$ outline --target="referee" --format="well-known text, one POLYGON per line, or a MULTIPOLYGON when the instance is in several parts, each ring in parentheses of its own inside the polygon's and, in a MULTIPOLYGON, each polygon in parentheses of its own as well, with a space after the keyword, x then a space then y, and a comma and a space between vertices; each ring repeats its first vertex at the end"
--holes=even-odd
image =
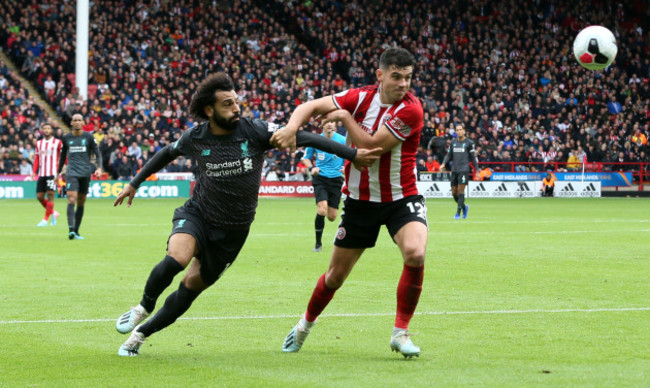
MULTIPOLYGON (((342 168, 345 160, 337 156, 311 147, 307 147, 302 162, 310 171, 312 175, 312 180, 317 208, 317 214, 315 220, 315 228, 316 242, 313 252, 322 252, 322 236, 325 223, 325 215, 330 222, 336 220, 341 197, 341 190, 343 183, 343 179, 342 168), (315 162, 311 163, 314 157, 315 162)), ((345 137, 337 133, 335 124, 331 122, 324 125, 322 136, 345 145, 345 137)))
POLYGON ((455 129, 457 135, 456 139, 452 140, 445 157, 441 164, 440 170, 443 171, 447 163, 451 161, 451 183, 452 195, 457 204, 457 211, 454 217, 456 220, 460 219, 461 210, 463 219, 467 217, 469 206, 465 204, 465 188, 468 183, 471 172, 470 167, 470 162, 472 163, 477 174, 479 172, 474 142, 466 138, 465 133, 465 128, 459 124, 455 129))

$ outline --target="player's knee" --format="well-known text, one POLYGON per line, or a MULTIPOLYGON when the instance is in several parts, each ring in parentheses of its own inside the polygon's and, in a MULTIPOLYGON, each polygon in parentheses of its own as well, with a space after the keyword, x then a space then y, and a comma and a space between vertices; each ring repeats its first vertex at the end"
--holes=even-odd
POLYGON ((403 256, 405 264, 412 266, 420 266, 424 265, 426 251, 426 247, 421 244, 415 244, 404 247, 403 252, 403 256))
POLYGON ((185 275, 183 279, 183 283, 189 290, 200 292, 204 290, 214 283, 214 280, 210 284, 206 284, 201 277, 199 272, 188 271, 185 275))
POLYGON ((328 213, 327 216, 328 220, 331 222, 335 221, 337 216, 337 213, 335 212, 331 213, 328 213))
POLYGON ((332 289, 336 289, 340 288, 343 284, 346 278, 346 276, 345 275, 332 270, 328 270, 325 276, 325 283, 328 288, 332 289))

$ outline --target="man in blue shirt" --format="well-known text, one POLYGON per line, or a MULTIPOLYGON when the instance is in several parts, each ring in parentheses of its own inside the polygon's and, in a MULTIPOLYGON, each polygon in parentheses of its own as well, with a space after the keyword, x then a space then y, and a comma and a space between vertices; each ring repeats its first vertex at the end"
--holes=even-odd
MULTIPOLYGON (((312 175, 312 181, 317 207, 317 213, 315 221, 315 225, 316 243, 313 251, 318 252, 322 251, 322 237, 325 221, 325 215, 330 222, 336 220, 341 197, 341 188, 343 184, 343 176, 342 171, 344 160, 336 155, 319 150, 308 146, 303 157, 302 162, 310 171, 312 175)), ((322 136, 345 145, 345 137, 336 132, 336 125, 333 123, 327 123, 323 128, 322 136)))

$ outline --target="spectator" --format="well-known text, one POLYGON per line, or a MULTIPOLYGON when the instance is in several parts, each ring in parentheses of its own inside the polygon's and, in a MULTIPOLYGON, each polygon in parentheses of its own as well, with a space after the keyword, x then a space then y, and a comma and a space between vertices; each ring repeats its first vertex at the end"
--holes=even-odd
POLYGON ((433 155, 431 155, 427 157, 426 166, 426 170, 429 172, 436 172, 440 170, 440 165, 433 155))
POLYGON ((130 180, 133 176, 133 166, 132 162, 127 155, 122 155, 120 159, 117 164, 116 171, 118 180, 130 180))
POLYGON ((32 165, 29 161, 29 160, 24 158, 23 160, 22 158, 19 168, 19 174, 22 175, 31 175, 33 168, 32 170, 32 165))
POLYGON ((568 171, 576 171, 580 170, 582 165, 582 161, 576 156, 574 152, 569 152, 569 156, 567 162, 566 167, 568 171))

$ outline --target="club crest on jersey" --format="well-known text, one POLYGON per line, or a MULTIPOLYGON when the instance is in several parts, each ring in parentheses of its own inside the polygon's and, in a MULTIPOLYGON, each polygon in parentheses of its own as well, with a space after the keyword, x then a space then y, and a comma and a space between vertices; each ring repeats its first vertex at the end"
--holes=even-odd
POLYGON ((392 117, 388 116, 386 122, 390 127, 406 136, 407 136, 411 133, 412 129, 412 128, 405 123, 398 117, 392 117))
POLYGON ((210 151, 212 150, 209 149, 204 149, 203 151, 202 149, 201 156, 208 156, 210 155, 210 151))
POLYGON ((346 235, 346 231, 344 227, 339 227, 339 228, 336 235, 336 239, 340 240, 344 239, 346 235))
POLYGON ((242 152, 241 156, 242 158, 246 158, 250 157, 248 150, 248 140, 247 140, 241 144, 240 145, 242 152))

